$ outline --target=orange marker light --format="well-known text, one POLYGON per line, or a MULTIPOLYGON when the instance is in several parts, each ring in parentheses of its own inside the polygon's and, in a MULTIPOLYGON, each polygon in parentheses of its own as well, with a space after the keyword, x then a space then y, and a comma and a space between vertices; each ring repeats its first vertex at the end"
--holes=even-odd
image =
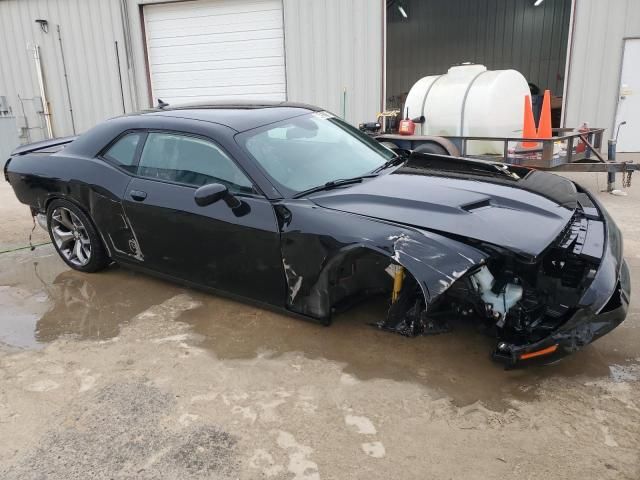
POLYGON ((558 345, 556 344, 537 351, 527 353, 520 355, 519 359, 524 360, 536 357, 550 354, 556 351, 558 347, 558 345))

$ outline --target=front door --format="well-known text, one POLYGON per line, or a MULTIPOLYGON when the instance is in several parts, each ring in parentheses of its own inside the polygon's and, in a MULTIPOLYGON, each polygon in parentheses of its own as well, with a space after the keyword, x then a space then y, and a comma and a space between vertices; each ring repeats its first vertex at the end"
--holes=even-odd
POLYGON ((276 305, 282 305, 285 297, 285 289, 279 242, 279 232, 273 207, 267 199, 257 194, 251 182, 230 157, 210 140, 184 134, 165 132, 150 132, 141 153, 137 171, 138 176, 131 181, 125 194, 124 207, 138 243, 139 257, 142 266, 185 280, 209 287, 276 305), (193 199, 197 187, 210 183, 223 183, 242 203, 241 207, 232 209, 222 200, 204 207, 198 206, 193 199))
POLYGON ((622 121, 627 123, 620 128, 619 138, 617 145, 617 151, 622 152, 640 152, 640 38, 625 39, 619 96, 616 118, 615 129, 622 121))

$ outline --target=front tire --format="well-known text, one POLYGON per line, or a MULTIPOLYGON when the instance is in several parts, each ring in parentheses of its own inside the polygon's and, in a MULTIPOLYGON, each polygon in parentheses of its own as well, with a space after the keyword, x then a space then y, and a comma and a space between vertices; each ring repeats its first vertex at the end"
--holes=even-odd
POLYGON ((47 210, 47 225, 51 241, 62 259, 70 268, 83 272, 96 272, 103 269, 109 264, 110 260, 99 235, 91 220, 79 207, 68 201, 59 199, 52 201, 47 210))

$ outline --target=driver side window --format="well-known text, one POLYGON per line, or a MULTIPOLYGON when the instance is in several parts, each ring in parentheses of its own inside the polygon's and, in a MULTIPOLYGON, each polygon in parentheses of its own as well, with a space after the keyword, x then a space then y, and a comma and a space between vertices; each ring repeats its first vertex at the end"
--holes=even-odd
POLYGON ((152 132, 148 134, 140 159, 138 167, 138 175, 145 177, 198 186, 213 183, 223 183, 232 193, 255 193, 251 182, 235 163, 222 150, 212 143, 200 138, 177 134, 152 132))

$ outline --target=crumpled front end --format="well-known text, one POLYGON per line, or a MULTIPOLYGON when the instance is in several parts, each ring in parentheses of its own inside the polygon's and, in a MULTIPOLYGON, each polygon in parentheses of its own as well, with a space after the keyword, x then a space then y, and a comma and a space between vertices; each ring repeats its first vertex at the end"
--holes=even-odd
POLYGON ((556 238, 536 255, 478 239, 438 232, 330 209, 321 209, 307 201, 286 202, 277 207, 281 228, 284 270, 289 291, 286 308, 329 325, 335 313, 376 294, 389 298, 389 308, 384 319, 373 323, 379 328, 408 336, 437 334, 449 331, 453 319, 464 318, 479 325, 497 340, 493 358, 510 366, 537 361, 550 362, 595 340, 617 326, 624 319, 629 301, 629 273, 622 257, 622 238, 617 226, 598 202, 577 187, 574 213, 556 238))
POLYGON ((578 303, 569 310, 565 320, 561 322, 543 338, 537 338, 528 343, 516 344, 505 341, 499 342, 494 353, 494 358, 511 366, 533 362, 549 363, 577 350, 601 337, 615 328, 625 319, 630 301, 630 278, 628 265, 623 257, 623 246, 622 235, 612 218, 595 198, 584 193, 592 205, 591 214, 601 219, 603 227, 601 233, 599 228, 595 239, 602 235, 602 254, 599 259, 592 256, 593 265, 597 264, 595 275, 582 292, 578 303))
MULTIPOLYGON (((436 333, 447 330, 446 318, 465 316, 483 325, 497 340, 493 358, 510 366, 536 362, 549 363, 562 356, 575 351, 605 334, 621 323, 626 315, 630 294, 629 270, 622 256, 622 238, 618 227, 600 204, 585 192, 579 191, 579 203, 571 220, 556 240, 540 255, 534 258, 521 256, 495 245, 475 245, 489 256, 469 270, 437 298, 433 299, 420 314, 419 328, 409 332, 392 307, 385 327, 405 334, 436 333)), ((404 310, 405 318, 412 319, 418 314, 413 307, 404 310)))
POLYGON ((527 363, 540 363, 547 364, 578 350, 608 333, 625 320, 630 299, 630 280, 628 266, 623 259, 619 281, 613 293, 603 308, 598 313, 589 307, 579 309, 561 326, 547 337, 534 343, 522 345, 512 345, 505 343, 499 343, 493 355, 494 359, 503 362, 510 367, 527 363))

